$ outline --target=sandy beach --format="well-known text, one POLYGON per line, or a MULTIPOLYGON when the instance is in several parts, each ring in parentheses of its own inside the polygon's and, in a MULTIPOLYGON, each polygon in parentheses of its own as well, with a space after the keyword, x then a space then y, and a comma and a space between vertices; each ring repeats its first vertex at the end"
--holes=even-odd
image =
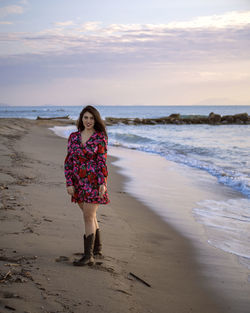
MULTIPOLYGON (((98 217, 102 231, 104 255, 104 260, 97 260, 94 266, 77 268, 72 266, 72 262, 83 249, 82 236, 84 232, 82 216, 78 207, 71 203, 65 189, 63 166, 66 150, 66 139, 58 137, 47 128, 67 123, 62 121, 38 121, 22 119, 0 119, 0 143, 1 163, 0 186, 1 191, 0 214, 0 312, 52 313, 59 312, 76 313, 80 312, 135 313, 225 313, 247 313, 250 305, 249 294, 250 289, 246 269, 239 267, 240 272, 235 273, 235 284, 224 284, 227 297, 219 293, 209 278, 215 275, 220 281, 220 266, 224 262, 225 271, 235 270, 233 257, 215 249, 209 260, 214 267, 202 268, 202 264, 196 259, 193 244, 141 202, 123 188, 127 178, 121 175, 113 157, 108 156, 110 204, 99 208, 98 217), (235 302, 235 295, 241 293, 240 299, 235 302)), ((196 193, 195 183, 188 192, 192 195, 196 193)))

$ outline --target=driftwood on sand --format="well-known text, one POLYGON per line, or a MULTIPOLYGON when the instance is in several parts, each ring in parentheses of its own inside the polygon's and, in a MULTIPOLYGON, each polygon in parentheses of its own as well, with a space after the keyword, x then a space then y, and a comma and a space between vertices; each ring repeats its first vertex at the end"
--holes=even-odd
POLYGON ((136 279, 145 285, 149 287, 151 287, 151 285, 144 280, 138 276, 131 272, 129 274, 136 279))
POLYGON ((43 117, 37 116, 37 120, 50 120, 65 119, 69 119, 69 115, 65 116, 55 117, 43 117))

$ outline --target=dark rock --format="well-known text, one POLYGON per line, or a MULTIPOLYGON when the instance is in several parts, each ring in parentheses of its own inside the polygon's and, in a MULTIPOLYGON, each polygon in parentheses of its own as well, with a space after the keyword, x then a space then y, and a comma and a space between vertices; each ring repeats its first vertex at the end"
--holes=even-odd
POLYGON ((208 122, 211 124, 217 124, 221 122, 221 116, 218 114, 214 114, 216 113, 211 112, 208 117, 208 122))
POLYGON ((237 120, 244 122, 247 122, 249 118, 248 114, 246 113, 240 113, 242 114, 238 114, 234 115, 234 118, 237 123, 237 120))
POLYGON ((243 113, 234 115, 230 115, 222 116, 213 112, 208 115, 210 116, 198 115, 190 115, 182 116, 178 113, 171 114, 170 116, 167 116, 155 118, 133 118, 135 119, 129 118, 122 118, 108 117, 104 120, 107 126, 113 125, 121 123, 127 125, 146 125, 169 124, 179 124, 177 125, 186 124, 209 124, 213 125, 224 124, 230 124, 234 123, 241 124, 250 124, 250 118, 247 113, 243 113))
POLYGON ((226 116, 222 116, 221 121, 225 123, 225 122, 230 124, 233 123, 234 123, 234 116, 230 115, 224 115, 226 116))
POLYGON ((182 119, 182 121, 186 124, 208 124, 209 122, 209 120, 207 116, 195 115, 187 115, 189 116, 184 116, 182 119))
POLYGON ((244 124, 244 121, 240 120, 242 119, 236 118, 235 123, 238 124, 244 124))
POLYGON ((142 124, 149 125, 155 125, 155 121, 154 123, 152 119, 143 119, 141 120, 142 124))
POLYGON ((134 124, 140 124, 141 123, 141 119, 137 118, 136 118, 133 120, 134 124))
POLYGON ((180 119, 180 115, 178 112, 177 114, 176 113, 172 114, 168 117, 174 119, 178 119, 179 120, 180 119))

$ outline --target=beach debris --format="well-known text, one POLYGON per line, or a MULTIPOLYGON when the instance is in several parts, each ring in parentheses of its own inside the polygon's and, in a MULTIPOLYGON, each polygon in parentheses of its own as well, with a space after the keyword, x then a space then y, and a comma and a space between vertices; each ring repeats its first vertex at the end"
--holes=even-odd
POLYGON ((129 272, 130 275, 142 283, 149 287, 151 287, 151 285, 144 280, 133 273, 131 272, 129 272))
POLYGON ((34 280, 30 272, 23 269, 22 270, 19 274, 20 275, 22 275, 24 277, 28 278, 28 279, 33 281, 34 280))
POLYGON ((11 276, 11 271, 10 270, 1 278, 0 283, 5 282, 6 279, 10 276, 11 276))
POLYGON ((16 267, 21 265, 17 263, 7 263, 5 264, 3 265, 5 266, 12 267, 16 267))
POLYGON ((28 233, 34 233, 34 231, 31 227, 27 227, 23 229, 23 232, 28 233))
POLYGON ((132 295, 132 294, 122 289, 115 289, 115 291, 123 293, 127 295, 133 296, 132 295))
POLYGON ((3 307, 9 310, 15 311, 16 309, 15 308, 8 305, 6 305, 3 307))
POLYGON ((47 218, 43 218, 43 220, 49 222, 53 222, 53 220, 47 218))
POLYGON ((2 185, 1 187, 0 185, 0 190, 9 189, 8 186, 4 185, 2 185))
POLYGON ((30 272, 24 269, 21 269, 21 271, 13 271, 13 273, 10 269, 5 275, 0 274, 0 283, 4 283, 5 284, 9 282, 11 283, 15 282, 22 283, 27 282, 27 278, 28 279, 33 281, 33 278, 30 272))

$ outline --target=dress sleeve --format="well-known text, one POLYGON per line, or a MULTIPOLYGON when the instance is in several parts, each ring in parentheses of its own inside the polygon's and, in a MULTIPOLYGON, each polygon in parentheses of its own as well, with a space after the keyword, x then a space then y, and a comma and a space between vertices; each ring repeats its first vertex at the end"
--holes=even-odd
POLYGON ((67 151, 67 155, 64 162, 64 170, 66 181, 66 186, 72 186, 73 184, 73 179, 72 181, 73 173, 73 162, 71 142, 71 136, 72 138, 71 134, 68 140, 67 151))
POLYGON ((106 184, 107 180, 108 173, 106 161, 107 159, 107 139, 104 134, 103 135, 98 143, 97 157, 98 171, 98 185, 106 184))

